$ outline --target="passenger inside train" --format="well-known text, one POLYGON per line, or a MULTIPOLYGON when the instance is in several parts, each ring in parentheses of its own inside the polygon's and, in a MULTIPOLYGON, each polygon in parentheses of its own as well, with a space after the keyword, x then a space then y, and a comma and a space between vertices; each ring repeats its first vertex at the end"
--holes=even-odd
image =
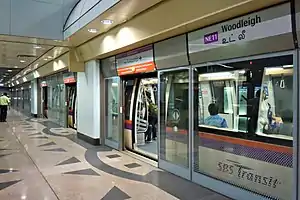
POLYGON ((288 109, 286 109, 281 112, 281 118, 283 122, 283 124, 282 122, 279 128, 279 134, 290 136, 292 136, 293 130, 293 117, 292 119, 293 114, 292 110, 288 109))
POLYGON ((228 128, 227 123, 225 119, 219 115, 219 108, 215 103, 211 103, 208 107, 208 110, 210 114, 210 116, 205 119, 204 124, 207 125, 222 128, 228 128))
POLYGON ((132 90, 131 94, 127 93, 126 98, 125 108, 127 109, 126 113, 128 113, 127 119, 134 119, 134 132, 126 130, 125 141, 127 141, 126 146, 128 149, 133 150, 144 155, 157 159, 157 125, 158 121, 157 92, 157 77, 149 78, 138 78, 134 81, 132 81, 132 85, 135 85, 135 87, 128 87, 127 85, 126 91, 132 90), (134 135, 130 134, 134 133, 134 135), (134 138, 131 140, 129 139, 134 138))
POLYGON ((146 142, 150 142, 157 139, 157 128, 156 130, 157 122, 157 117, 158 119, 157 112, 157 106, 151 99, 151 93, 147 91, 146 94, 148 109, 149 114, 148 121, 148 127, 146 135, 146 142))

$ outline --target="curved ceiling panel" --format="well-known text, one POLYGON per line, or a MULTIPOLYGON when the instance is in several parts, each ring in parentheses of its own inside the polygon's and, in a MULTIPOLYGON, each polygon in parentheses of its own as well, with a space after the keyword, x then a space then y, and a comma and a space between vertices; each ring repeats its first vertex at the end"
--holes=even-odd
POLYGON ((81 0, 80 2, 76 4, 76 5, 70 14, 65 24, 64 29, 64 37, 65 39, 69 37, 77 31, 86 25, 94 19, 100 15, 120 1, 121 0, 81 0))
MULTIPOLYGON (((79 17, 81 16, 82 8, 83 7, 85 2, 87 1, 85 0, 79 0, 79 1, 72 10, 67 19, 64 26, 64 30, 66 29, 78 20, 79 17)), ((99 0, 90 0, 95 3, 99 0)))

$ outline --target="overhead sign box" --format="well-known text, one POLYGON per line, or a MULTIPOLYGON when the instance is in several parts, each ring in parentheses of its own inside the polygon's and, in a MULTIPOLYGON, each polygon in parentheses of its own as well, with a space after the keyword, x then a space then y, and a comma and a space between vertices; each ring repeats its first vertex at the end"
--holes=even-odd
POLYGON ((153 55, 153 46, 151 45, 147 45, 149 46, 142 47, 116 56, 117 68, 117 72, 119 76, 123 76, 125 75, 142 73, 151 72, 156 70, 153 55))
POLYGON ((66 84, 75 83, 76 81, 76 80, 75 76, 73 72, 71 72, 63 74, 64 83, 66 84))
POLYGON ((41 83, 41 87, 47 87, 47 85, 46 81, 42 81, 41 83))
POLYGON ((281 5, 233 19, 225 22, 192 32, 188 34, 188 40, 189 52, 192 64, 207 62, 215 60, 246 56, 257 54, 287 50, 294 48, 292 32, 292 27, 290 9, 290 4, 286 3, 281 5))

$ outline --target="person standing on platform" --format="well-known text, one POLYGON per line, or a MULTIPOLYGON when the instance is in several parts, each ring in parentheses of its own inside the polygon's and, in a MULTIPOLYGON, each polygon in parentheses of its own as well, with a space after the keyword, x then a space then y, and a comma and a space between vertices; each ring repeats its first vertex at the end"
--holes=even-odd
POLYGON ((10 100, 7 94, 8 93, 4 93, 0 98, 0 122, 6 122, 7 114, 8 107, 10 103, 10 100))

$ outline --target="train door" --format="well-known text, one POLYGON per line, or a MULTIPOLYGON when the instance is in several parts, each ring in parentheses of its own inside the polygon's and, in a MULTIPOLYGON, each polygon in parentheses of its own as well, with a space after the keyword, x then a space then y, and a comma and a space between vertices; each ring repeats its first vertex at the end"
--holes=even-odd
POLYGON ((76 94, 76 84, 69 84, 66 86, 67 94, 67 98, 66 103, 67 101, 68 114, 67 118, 68 123, 68 127, 76 129, 76 94))
POLYGON ((124 79, 124 90, 125 102, 124 100, 125 116, 124 139, 126 148, 153 159, 158 159, 157 152, 158 147, 157 140, 157 103, 158 105, 157 96, 157 78, 156 73, 152 74, 149 74, 142 77, 133 77, 124 79))

